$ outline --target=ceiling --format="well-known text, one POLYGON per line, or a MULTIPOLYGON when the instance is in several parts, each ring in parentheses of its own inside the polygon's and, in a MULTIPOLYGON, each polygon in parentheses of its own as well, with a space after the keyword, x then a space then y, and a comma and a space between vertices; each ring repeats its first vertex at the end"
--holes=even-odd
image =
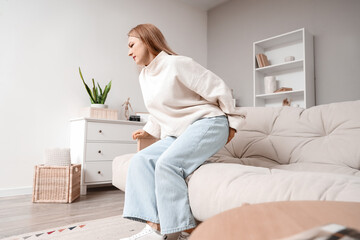
POLYGON ((225 2, 230 1, 228 0, 179 0, 191 5, 192 5, 196 7, 205 11, 207 11, 225 2))

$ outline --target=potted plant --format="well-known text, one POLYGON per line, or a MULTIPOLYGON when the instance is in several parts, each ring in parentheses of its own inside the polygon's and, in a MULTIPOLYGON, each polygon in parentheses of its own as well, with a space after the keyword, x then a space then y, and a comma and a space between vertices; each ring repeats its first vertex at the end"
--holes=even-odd
POLYGON ((91 107, 106 108, 107 108, 107 105, 105 105, 105 102, 108 94, 111 88, 111 85, 112 81, 110 81, 105 87, 103 92, 101 87, 100 87, 99 83, 97 83, 98 87, 95 86, 95 82, 93 77, 92 81, 93 85, 92 91, 85 82, 83 77, 82 74, 80 67, 79 66, 79 70, 80 76, 87 91, 90 97, 91 105, 91 107))

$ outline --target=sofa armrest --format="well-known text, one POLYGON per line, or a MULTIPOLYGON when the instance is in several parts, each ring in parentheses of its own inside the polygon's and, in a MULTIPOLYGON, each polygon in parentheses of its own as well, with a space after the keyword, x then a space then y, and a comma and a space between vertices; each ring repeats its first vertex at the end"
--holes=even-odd
POLYGON ((158 138, 151 137, 147 137, 145 138, 139 138, 137 141, 137 151, 139 151, 149 146, 159 140, 158 138))

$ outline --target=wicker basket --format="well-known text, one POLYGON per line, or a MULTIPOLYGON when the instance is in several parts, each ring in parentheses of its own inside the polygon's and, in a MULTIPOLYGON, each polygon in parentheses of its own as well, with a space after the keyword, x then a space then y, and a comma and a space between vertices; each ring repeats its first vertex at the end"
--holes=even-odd
POLYGON ((51 202, 60 203, 70 203, 80 196, 80 188, 81 168, 81 164, 73 164, 70 166, 49 166, 39 165, 35 166, 33 193, 32 202, 40 202, 47 203, 51 202))

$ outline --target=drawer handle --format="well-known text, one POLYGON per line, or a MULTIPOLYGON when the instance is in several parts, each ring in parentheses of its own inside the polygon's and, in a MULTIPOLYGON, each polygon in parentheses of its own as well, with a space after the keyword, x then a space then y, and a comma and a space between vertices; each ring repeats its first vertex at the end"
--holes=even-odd
POLYGON ((102 132, 102 130, 99 130, 100 135, 102 132))
POLYGON ((97 152, 100 154, 103 152, 100 150, 97 152))
POLYGON ((98 174, 101 174, 101 171, 98 171, 98 174))

